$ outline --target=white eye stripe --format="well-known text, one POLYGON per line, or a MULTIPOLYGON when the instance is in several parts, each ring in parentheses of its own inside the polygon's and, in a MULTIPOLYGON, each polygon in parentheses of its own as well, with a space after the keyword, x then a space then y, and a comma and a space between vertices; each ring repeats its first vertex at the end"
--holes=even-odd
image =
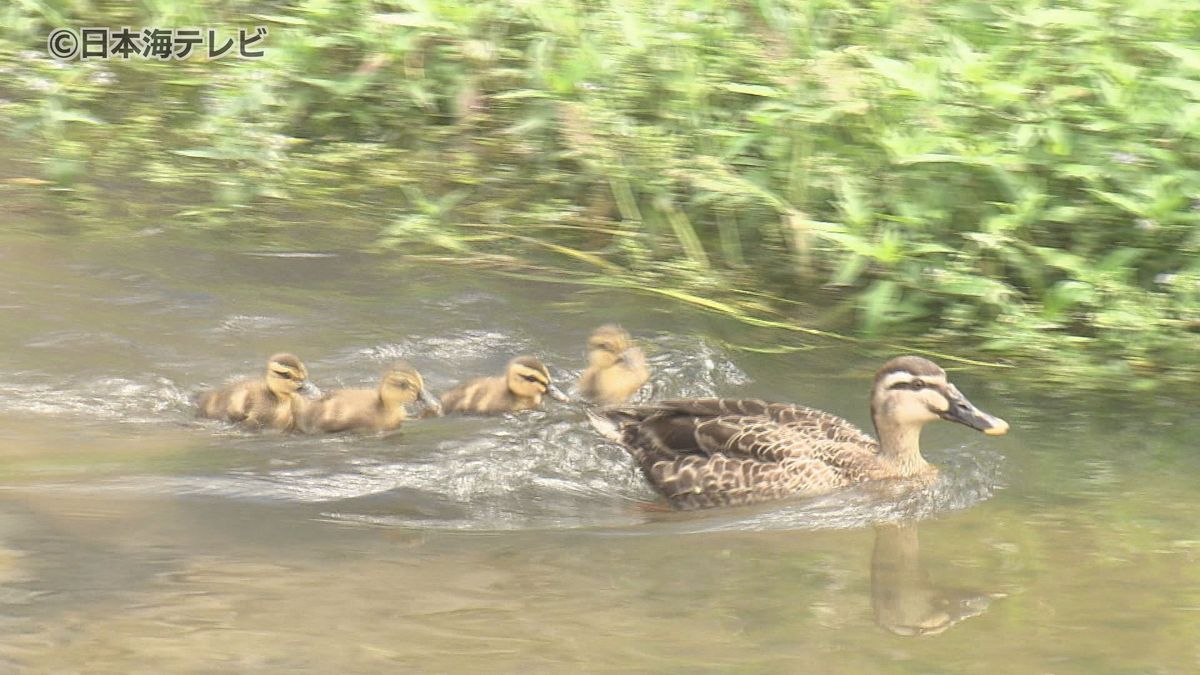
POLYGON ((917 380, 921 380, 927 385, 937 385, 946 386, 947 382, 945 377, 940 375, 922 376, 917 376, 907 371, 896 371, 885 376, 881 383, 882 388, 889 389, 900 384, 907 384, 917 380))
POLYGON ((886 375, 881 383, 882 387, 886 389, 889 389, 898 384, 910 382, 914 377, 912 374, 906 371, 898 371, 886 375))

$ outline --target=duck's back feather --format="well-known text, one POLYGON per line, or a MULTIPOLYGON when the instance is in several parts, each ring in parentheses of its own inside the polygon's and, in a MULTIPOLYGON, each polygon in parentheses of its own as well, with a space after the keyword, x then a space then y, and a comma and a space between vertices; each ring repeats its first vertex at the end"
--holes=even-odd
POLYGON ((759 400, 704 399, 661 402, 650 406, 620 408, 594 413, 594 423, 601 432, 627 448, 653 487, 677 505, 687 508, 752 503, 794 494, 815 494, 867 479, 875 466, 876 441, 846 420, 815 409, 795 405, 767 403, 759 400))

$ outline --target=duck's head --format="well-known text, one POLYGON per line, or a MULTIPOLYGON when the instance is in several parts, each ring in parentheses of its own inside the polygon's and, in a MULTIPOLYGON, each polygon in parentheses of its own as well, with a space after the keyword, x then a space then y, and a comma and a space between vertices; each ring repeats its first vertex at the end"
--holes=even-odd
POLYGON ((506 373, 506 383, 510 392, 519 397, 524 398, 540 399, 543 395, 548 395, 557 400, 564 402, 569 402, 569 398, 551 382, 549 371, 541 361, 533 357, 527 356, 514 358, 507 366, 506 373))
POLYGON ((400 407, 420 400, 432 413, 439 413, 441 409, 440 401, 426 389, 422 377, 414 367, 405 362, 399 362, 392 365, 383 377, 380 386, 380 398, 390 407, 400 407))
POLYGON ((319 389, 308 380, 308 374, 305 366, 295 355, 288 353, 280 353, 271 357, 268 361, 266 375, 267 388, 282 399, 297 394, 310 398, 315 398, 321 395, 319 389))
POLYGON ((590 336, 587 343, 587 352, 589 365, 594 368, 605 369, 613 366, 625 359, 632 356, 631 350, 636 349, 628 333, 618 325, 608 324, 598 327, 590 336))
POLYGON ((956 422, 990 435, 1004 435, 1010 427, 1006 422, 975 407, 947 378, 945 371, 930 360, 915 356, 901 356, 890 360, 876 373, 872 392, 871 411, 876 428, 882 435, 884 427, 897 430, 921 428, 925 423, 940 419, 956 422))

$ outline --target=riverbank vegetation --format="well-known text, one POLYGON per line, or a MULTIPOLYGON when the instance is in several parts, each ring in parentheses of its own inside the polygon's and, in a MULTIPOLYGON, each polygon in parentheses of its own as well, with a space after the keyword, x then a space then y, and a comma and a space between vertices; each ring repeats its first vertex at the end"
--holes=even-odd
POLYGON ((780 330, 779 344, 803 345, 840 335, 869 346, 887 343, 1014 364, 1043 382, 1129 388, 1195 380, 1200 365, 1200 79, 1200 9, 1187 3, 1144 0, 949 2, 828 0, 531 2, 523 0, 413 0, 409 2, 188 3, 160 0, 139 5, 33 0, 0 8, 0 119, 6 144, 25 158, 3 169, 1 199, 40 199, 92 228, 118 228, 125 221, 184 228, 282 227, 317 216, 329 227, 371 227, 375 247, 389 255, 419 254, 596 286, 633 286, 780 330), (54 27, 147 27, 270 28, 262 59, 56 62, 46 56, 46 36, 54 27))

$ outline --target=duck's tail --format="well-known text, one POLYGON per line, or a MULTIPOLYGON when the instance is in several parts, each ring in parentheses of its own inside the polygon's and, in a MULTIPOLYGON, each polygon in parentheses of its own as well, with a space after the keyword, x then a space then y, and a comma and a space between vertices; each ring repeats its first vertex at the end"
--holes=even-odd
POLYGON ((587 409, 586 413, 590 423, 596 431, 607 439, 618 444, 622 442, 622 435, 620 427, 615 414, 611 411, 599 411, 595 409, 587 409))

